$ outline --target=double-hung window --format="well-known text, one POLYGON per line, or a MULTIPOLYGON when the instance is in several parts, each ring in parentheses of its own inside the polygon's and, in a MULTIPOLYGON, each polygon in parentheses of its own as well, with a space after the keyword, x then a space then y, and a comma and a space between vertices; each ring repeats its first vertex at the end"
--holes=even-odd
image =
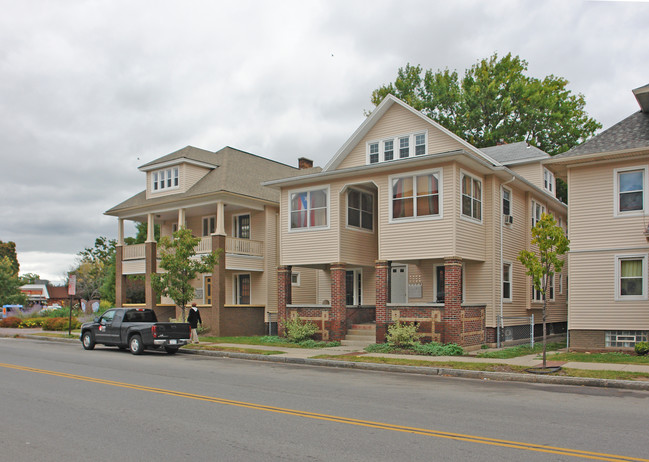
POLYGON ((372 164, 390 161, 397 159, 403 159, 427 154, 427 131, 403 135, 381 140, 371 141, 367 143, 367 163, 372 164))
POLYGON ((325 189, 315 189, 290 193, 289 208, 290 221, 289 225, 291 230, 301 230, 321 228, 326 228, 328 225, 328 201, 329 191, 326 187, 325 189))
POLYGON ((546 168, 544 168, 544 176, 543 174, 544 182, 544 189, 553 194, 554 194, 555 188, 555 179, 554 175, 551 171, 546 168))
POLYGON ((616 255, 616 300, 647 300, 647 254, 638 254, 636 255, 616 255))
POLYGON ((632 214, 645 211, 646 182, 647 168, 637 168, 635 169, 617 169, 615 172, 616 176, 615 181, 617 187, 616 196, 616 212, 620 215, 632 214))
POLYGON ((482 213, 482 181, 465 173, 462 173, 461 178, 461 183, 462 215, 468 217, 481 221, 482 213))
POLYGON ((370 193, 352 189, 347 193, 347 222, 348 226, 373 231, 373 197, 370 193))
POLYGON ((207 217, 203 217, 202 220, 202 236, 205 237, 212 235, 215 231, 216 227, 216 217, 214 216, 211 216, 207 217))
POLYGON ((511 215, 511 192, 509 189, 503 188, 502 199, 502 211, 503 215, 507 216, 511 215))
POLYGON ((440 206, 440 191, 441 171, 435 171, 416 175, 400 176, 391 178, 391 186, 392 190, 391 199, 391 219, 395 220, 413 218, 439 217, 441 215, 440 206))
MULTIPOLYGON (((545 278, 549 278, 547 286, 546 301, 554 301, 555 297, 554 288, 555 287, 554 280, 554 273, 550 276, 545 275, 541 283, 542 288, 545 288, 545 278)), ((543 294, 539 289, 538 291, 534 285, 533 287, 533 296, 532 300, 536 302, 543 302, 543 294)))
POLYGON ((503 301, 512 301, 512 263, 503 263, 502 278, 502 297, 503 301))
POLYGON ((538 221, 540 221, 542 217, 543 213, 545 213, 545 207, 541 204, 533 200, 532 203, 532 227, 534 227, 538 221))

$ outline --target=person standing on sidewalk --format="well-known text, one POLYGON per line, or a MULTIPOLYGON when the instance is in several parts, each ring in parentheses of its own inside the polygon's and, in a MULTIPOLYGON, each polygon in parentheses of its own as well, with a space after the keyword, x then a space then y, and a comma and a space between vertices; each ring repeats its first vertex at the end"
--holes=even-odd
POLYGON ((196 303, 192 303, 192 307, 191 308, 188 316, 187 321, 190 325, 191 329, 191 343, 198 344, 199 342, 197 331, 198 323, 200 322, 202 326, 202 321, 200 313, 197 308, 196 303))

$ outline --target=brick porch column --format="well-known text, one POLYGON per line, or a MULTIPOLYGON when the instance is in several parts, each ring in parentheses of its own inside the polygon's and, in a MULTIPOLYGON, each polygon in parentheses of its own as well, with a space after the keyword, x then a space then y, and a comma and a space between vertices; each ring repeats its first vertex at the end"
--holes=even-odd
POLYGON ((218 264, 214 266, 213 270, 211 283, 212 303, 209 319, 209 325, 212 335, 221 336, 224 329, 221 322, 223 317, 223 313, 225 302, 225 279, 226 263, 225 246, 226 236, 223 234, 212 234, 212 251, 221 249, 221 253, 219 259, 218 264))
POLYGON ((462 259, 459 257, 445 257, 445 296, 444 311, 442 320, 444 325, 444 334, 443 338, 445 343, 456 343, 461 346, 462 340, 461 308, 462 296, 461 288, 462 274, 462 259))
POLYGON ((330 322, 331 326, 330 337, 331 341, 339 341, 344 339, 347 330, 346 321, 346 267, 344 263, 334 263, 330 265, 331 281, 331 305, 330 322))
POLYGON ((145 308, 154 309, 157 303, 157 296, 151 284, 152 279, 151 275, 156 273, 157 269, 157 243, 154 241, 150 242, 145 242, 145 308))
POLYGON ((279 266, 277 272, 278 298, 278 335, 284 338, 285 334, 284 324, 288 318, 287 305, 292 304, 292 286, 291 282, 292 276, 292 266, 279 266))
POLYGON ((376 300, 376 343, 384 343, 387 330, 388 317, 387 312, 387 304, 389 301, 389 284, 390 262, 383 260, 375 260, 375 278, 376 300))
POLYGON ((116 307, 123 307, 126 300, 125 280, 125 276, 123 274, 123 246, 118 244, 116 247, 116 251, 115 260, 116 264, 115 295, 116 307))

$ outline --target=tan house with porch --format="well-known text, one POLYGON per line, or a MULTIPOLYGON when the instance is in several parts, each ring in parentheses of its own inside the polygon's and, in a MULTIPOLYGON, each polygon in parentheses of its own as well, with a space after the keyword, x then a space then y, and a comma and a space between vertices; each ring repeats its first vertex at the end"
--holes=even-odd
MULTIPOLYGON (((387 326, 397 320, 415 321, 428 339, 471 346, 495 341, 498 319, 505 328, 530 323, 519 318, 533 315, 540 324, 541 296, 535 293, 522 265, 515 259, 520 250, 530 248, 531 227, 544 211, 551 212, 565 226, 566 206, 555 197, 555 178, 541 163, 549 155, 522 142, 480 150, 391 95, 386 97, 320 172, 310 172, 264 183, 280 190, 280 245, 278 286, 280 319, 299 315, 318 324, 323 338, 344 339, 353 325, 376 323, 376 341, 384 341, 387 326), (296 267, 318 270, 313 304, 304 304, 297 300, 291 282, 296 267)), ((559 274, 552 283, 548 321, 556 332, 566 329, 566 305, 564 279, 559 274)))
MULTIPOLYGON (((193 282, 196 292, 194 301, 199 307, 203 320, 215 335, 242 335, 265 334, 268 321, 276 319, 277 307, 277 284, 279 191, 262 185, 264 181, 315 171, 306 159, 301 159, 302 170, 229 147, 213 152, 189 146, 138 167, 145 175, 145 190, 107 211, 107 215, 118 217, 118 226, 116 298, 117 306, 125 306, 125 280, 130 275, 146 275, 146 307, 153 308, 164 318, 178 315, 172 300, 164 298, 159 301, 150 284, 151 277, 158 269, 157 245, 154 236, 154 225, 160 225, 161 236, 170 236, 182 225, 202 239, 196 250, 198 255, 217 249, 224 249, 218 264, 211 273, 202 275, 193 282), (124 224, 125 220, 148 223, 148 236, 145 244, 124 245, 124 224)), ((315 271, 303 270, 300 274, 300 285, 296 285, 296 296, 306 303, 315 301, 308 293, 308 288, 315 285, 315 271)))
POLYGON ((649 85, 632 90, 641 109, 578 147, 546 161, 545 165, 568 182, 570 252, 569 257, 569 312, 568 325, 571 348, 631 348, 639 341, 649 341, 649 85))

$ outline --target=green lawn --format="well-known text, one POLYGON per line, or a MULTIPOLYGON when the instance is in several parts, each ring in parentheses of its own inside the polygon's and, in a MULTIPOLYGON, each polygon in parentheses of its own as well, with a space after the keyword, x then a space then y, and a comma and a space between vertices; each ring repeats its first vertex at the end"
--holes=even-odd
POLYGON ((555 353, 547 356, 547 359, 553 361, 580 362, 606 363, 625 364, 632 364, 649 365, 649 356, 636 356, 623 353, 614 352, 608 353, 576 353, 555 353))
MULTIPOLYGON (((478 353, 476 356, 480 358, 486 358, 507 359, 522 356, 538 353, 541 353, 543 349, 542 343, 536 343, 532 349, 529 345, 520 345, 518 346, 505 348, 500 350, 478 353)), ((546 351, 555 351, 562 348, 565 348, 565 342, 555 342, 551 343, 548 343, 546 347, 546 351)))
POLYGON ((285 338, 281 338, 276 336, 257 336, 225 337, 203 336, 199 336, 201 342, 214 343, 226 343, 252 345, 259 345, 280 347, 293 348, 322 348, 340 346, 340 342, 323 342, 310 340, 299 343, 288 342, 285 338))
POLYGON ((247 348, 227 347, 216 345, 189 344, 182 347, 183 349, 215 351, 221 351, 242 353, 264 355, 274 355, 285 354, 281 351, 263 350, 247 348))

